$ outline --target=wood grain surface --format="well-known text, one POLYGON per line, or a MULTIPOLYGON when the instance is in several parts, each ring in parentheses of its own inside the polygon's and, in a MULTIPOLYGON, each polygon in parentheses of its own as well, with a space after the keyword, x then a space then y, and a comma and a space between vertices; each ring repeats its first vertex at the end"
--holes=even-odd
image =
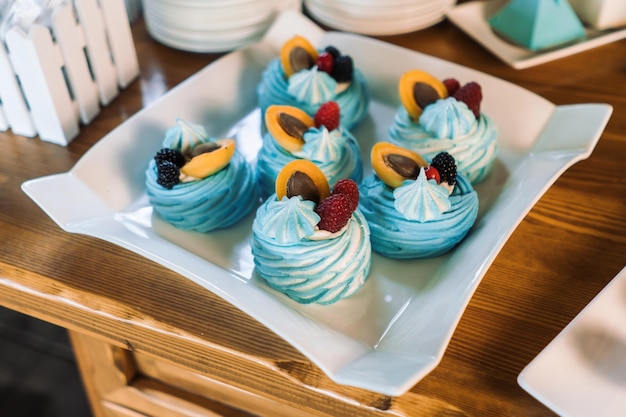
POLYGON ((517 375, 626 264, 626 181, 623 174, 626 158, 626 41, 620 41, 572 56, 521 71, 508 67, 448 22, 411 34, 380 39, 489 73, 528 89, 557 104, 600 102, 611 104, 615 110, 592 156, 567 170, 523 220, 493 263, 469 304, 439 366, 402 397, 390 397, 335 384, 300 353, 262 325, 223 300, 164 267, 104 241, 63 232, 19 189, 24 180, 69 170, 83 154, 105 134, 220 55, 187 53, 162 46, 149 37, 141 20, 132 27, 141 70, 141 78, 133 83, 66 147, 16 136, 9 132, 0 133, 0 305, 64 326, 76 333, 185 370, 248 393, 255 396, 302 411, 302 415, 357 416, 552 416, 551 412, 517 385, 517 375))

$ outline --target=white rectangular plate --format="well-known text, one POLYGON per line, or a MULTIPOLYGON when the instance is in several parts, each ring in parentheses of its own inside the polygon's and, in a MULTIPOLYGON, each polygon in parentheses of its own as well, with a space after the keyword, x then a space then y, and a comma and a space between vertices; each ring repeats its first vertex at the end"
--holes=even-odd
POLYGON ((624 417, 626 410, 626 268, 624 268, 518 376, 520 386, 556 413, 564 417, 624 417))
POLYGON ((613 110, 605 104, 556 106, 524 89, 482 73, 432 57, 356 35, 323 31, 299 13, 287 12, 279 17, 262 42, 223 57, 180 84, 156 103, 144 109, 100 140, 69 172, 27 181, 22 189, 65 231, 98 237, 133 251, 176 271, 221 296, 277 333, 317 364, 334 381, 390 395, 400 395, 431 371, 440 361, 458 321, 480 280, 516 226, 550 185, 572 164, 590 155, 613 110), (256 86, 267 63, 277 55, 283 43, 297 32, 318 46, 333 45, 351 56, 366 76, 374 100, 368 117, 355 132, 367 162, 372 143, 386 138, 388 126, 399 103, 396 91, 400 75, 410 69, 421 68, 443 78, 453 76, 464 82, 473 80, 482 84, 485 97, 483 108, 500 126, 500 153, 490 178, 477 188, 481 204, 478 221, 466 240, 450 254, 435 259, 418 261, 394 261, 374 255, 369 279, 361 291, 353 297, 330 306, 298 305, 272 290, 256 277, 248 243, 253 215, 234 228, 206 234, 179 231, 153 217, 145 195, 144 175, 148 162, 160 147, 165 130, 179 117, 205 126, 212 136, 232 133, 248 159, 253 163, 261 143, 259 110, 256 106, 256 86))
POLYGON ((558 59, 609 43, 622 39, 626 36, 626 28, 599 31, 587 28, 585 39, 562 46, 542 51, 535 51, 515 45, 501 38, 493 32, 487 20, 496 10, 501 3, 492 1, 476 1, 461 4, 455 7, 447 13, 448 19, 500 59, 515 69, 523 69, 558 59))

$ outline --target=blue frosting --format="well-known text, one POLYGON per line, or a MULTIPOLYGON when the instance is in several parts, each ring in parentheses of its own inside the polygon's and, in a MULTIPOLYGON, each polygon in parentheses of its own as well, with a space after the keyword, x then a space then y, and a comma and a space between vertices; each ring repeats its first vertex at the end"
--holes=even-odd
POLYGON ((359 207, 368 222, 371 231, 372 249, 384 256, 392 258, 427 258, 442 255, 458 244, 465 236, 475 222, 478 212, 478 198, 468 179, 462 175, 457 175, 457 182, 450 197, 451 208, 442 214, 438 219, 422 222, 408 219, 395 208, 394 190, 382 182, 375 173, 365 178, 360 187, 361 197, 359 207))
POLYGON ((296 196, 289 198, 284 196, 281 201, 274 199, 268 201, 259 212, 261 217, 264 219, 258 226, 263 235, 278 242, 287 244, 297 242, 315 233, 315 229, 320 220, 320 216, 314 211, 315 203, 309 200, 303 200, 301 196, 296 196))
POLYGON ((353 135, 346 130, 341 128, 330 132, 324 126, 322 129, 312 128, 304 135, 305 144, 302 150, 294 154, 283 149, 268 132, 263 136, 263 145, 258 154, 257 167, 257 174, 262 197, 267 197, 275 192, 275 181, 278 174, 286 164, 296 159, 306 159, 311 161, 320 168, 327 178, 331 189, 339 179, 350 178, 359 183, 363 176, 363 164, 359 145, 353 135))
POLYGON ((336 91, 338 86, 336 81, 327 73, 319 70, 315 66, 309 70, 302 70, 292 75, 288 82, 287 92, 299 102, 306 102, 315 105, 320 105, 325 102, 333 100, 336 95, 336 91))
POLYGON ((428 160, 432 160, 436 154, 445 151, 451 154, 455 158, 457 165, 457 170, 464 175, 474 184, 483 180, 490 172, 497 155, 498 147, 497 139, 498 135, 498 129, 492 119, 483 114, 477 119, 464 103, 450 97, 426 106, 418 122, 411 119, 404 107, 399 108, 389 129, 389 142, 414 151, 418 153, 428 160))
MULTIPOLYGON (((293 95, 288 92, 289 84, 279 59, 273 59, 263 73, 261 81, 257 88, 258 102, 263 115, 269 106, 273 104, 288 105, 299 108, 312 115, 316 113, 322 103, 316 95, 311 95, 312 102, 299 100, 293 95)), ((349 87, 325 101, 335 100, 340 108, 341 124, 350 130, 357 125, 367 114, 370 100, 369 93, 363 74, 355 68, 352 82, 349 87)), ((331 78, 325 73, 318 72, 317 76, 331 78)), ((302 82, 303 87, 310 87, 309 83, 302 82)))
POLYGON ((334 233, 318 230, 310 235, 310 226, 316 215, 313 210, 313 205, 298 196, 277 201, 275 193, 258 209, 253 224, 253 232, 251 246, 257 273, 273 288, 300 303, 332 304, 355 293, 364 283, 369 273, 371 261, 371 249, 369 229, 364 217, 357 209, 348 223, 341 231, 334 233), (283 233, 275 228, 287 229, 296 222, 298 232, 283 233), (286 223, 279 227, 280 222, 286 223))
POLYGON ((258 206, 259 198, 254 171, 241 154, 236 150, 228 166, 216 173, 203 179, 176 184, 172 189, 166 189, 157 183, 157 171, 155 159, 151 160, 146 171, 146 189, 149 200, 155 211, 166 221, 181 229, 205 232, 234 225, 258 206))
POLYGON ((419 174, 416 180, 405 180, 401 186, 393 190, 394 202, 394 206, 407 220, 414 220, 422 222, 439 219, 446 211, 450 210, 451 206, 448 189, 440 185, 433 179, 428 180, 426 176, 424 168, 420 168, 419 174))
POLYGON ((203 125, 188 122, 182 119, 178 118, 176 120, 177 123, 166 131, 162 146, 165 148, 175 149, 184 154, 189 153, 196 145, 210 140, 203 125))

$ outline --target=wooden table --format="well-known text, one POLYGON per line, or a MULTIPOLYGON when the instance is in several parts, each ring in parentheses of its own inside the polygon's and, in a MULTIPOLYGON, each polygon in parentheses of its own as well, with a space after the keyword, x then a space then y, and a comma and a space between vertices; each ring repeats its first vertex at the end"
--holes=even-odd
POLYGON ((22 181, 69 170, 94 143, 123 121, 218 56, 175 51, 151 40, 141 20, 133 28, 142 76, 105 109, 67 148, 2 132, 0 138, 0 305, 68 328, 95 416, 183 415, 342 416, 548 416, 553 414, 516 384, 518 374, 626 264, 626 181, 623 171, 626 152, 626 41, 617 42, 566 58, 522 71, 509 68, 447 21, 417 33, 382 38, 387 41, 465 65, 514 82, 557 104, 603 102, 614 106, 614 113, 592 156, 569 169, 547 192, 516 230, 487 273, 464 314, 440 365, 402 397, 390 397, 335 384, 294 348, 243 312, 183 277, 140 256, 100 240, 63 232, 19 189, 22 181))

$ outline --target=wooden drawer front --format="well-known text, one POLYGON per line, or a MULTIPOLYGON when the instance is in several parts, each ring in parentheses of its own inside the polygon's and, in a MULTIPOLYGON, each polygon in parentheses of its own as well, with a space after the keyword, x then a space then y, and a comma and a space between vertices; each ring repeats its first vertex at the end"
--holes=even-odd
POLYGON ((135 364, 139 373, 154 380, 165 381, 170 385, 179 389, 222 404, 226 404, 237 409, 244 410, 260 417, 309 417, 313 415, 303 411, 283 404, 210 378, 143 355, 134 355, 135 364))
POLYGON ((83 380, 95 417, 188 417, 254 417, 310 417, 311 414, 226 384, 196 373, 109 344, 96 338, 70 331, 70 337, 83 380))
MULTIPOLYGON (((219 399, 223 390, 214 393, 209 380, 204 387, 198 383, 203 379, 185 371, 179 371, 172 367, 165 367, 150 360, 142 360, 141 356, 86 335, 70 332, 70 337, 86 391, 91 404, 94 417, 243 417, 270 415, 249 412, 223 404, 219 399), (176 385, 166 383, 167 379, 159 380, 159 376, 172 377, 176 385), (149 372, 147 376, 142 374, 143 369, 149 372)), ((249 400, 244 399, 241 404, 247 404, 254 410, 254 404, 249 404, 249 400)), ((236 398, 226 394, 224 398, 238 402, 236 398)))
POLYGON ((229 407, 225 405, 187 392, 148 378, 138 377, 128 386, 122 387, 106 394, 102 401, 103 408, 125 416, 142 416, 195 417, 252 417, 252 414, 229 407))
POLYGON ((117 404, 104 401, 102 404, 102 412, 105 417, 147 417, 146 415, 127 408, 117 404))

